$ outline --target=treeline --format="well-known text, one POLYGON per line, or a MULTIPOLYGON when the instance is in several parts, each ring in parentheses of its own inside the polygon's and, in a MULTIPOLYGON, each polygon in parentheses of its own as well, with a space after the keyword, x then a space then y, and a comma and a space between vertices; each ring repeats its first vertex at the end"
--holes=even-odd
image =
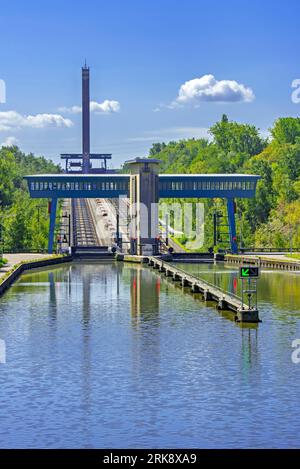
POLYGON ((27 183, 22 177, 26 175, 41 173, 56 173, 61 172, 61 168, 57 165, 43 157, 37 157, 32 154, 27 155, 21 152, 17 146, 12 147, 4 147, 0 148, 0 228, 1 246, 5 251, 16 250, 29 250, 44 249, 47 247, 48 231, 48 225, 47 200, 43 199, 31 199, 27 187, 27 183))
MULTIPOLYGON (((281 118, 277 120, 272 128, 268 139, 261 137, 259 130, 255 126, 229 121, 225 114, 220 121, 210 128, 211 140, 201 139, 192 139, 166 143, 155 143, 150 150, 150 157, 162 159, 162 170, 167 173, 249 173, 261 175, 255 199, 237 199, 237 224, 239 239, 239 244, 248 247, 289 247, 291 243, 296 247, 300 247, 300 118, 281 118)), ((206 199, 205 204, 205 248, 212 246, 213 241, 212 216, 213 212, 216 208, 225 214, 224 200, 219 199, 206 199)))

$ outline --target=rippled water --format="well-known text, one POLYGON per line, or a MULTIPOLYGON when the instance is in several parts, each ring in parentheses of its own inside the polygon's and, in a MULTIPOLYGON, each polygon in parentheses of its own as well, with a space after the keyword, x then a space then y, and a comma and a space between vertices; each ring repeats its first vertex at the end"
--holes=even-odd
MULTIPOLYGON (((234 323, 227 314, 219 314, 214 307, 205 305, 197 296, 186 293, 156 272, 135 265, 78 263, 22 275, 18 282, 0 299, 0 338, 6 342, 6 364, 0 364, 0 448, 45 447, 50 448, 131 447, 299 447, 299 421, 298 410, 300 382, 300 366, 291 362, 291 341, 299 336, 300 274, 265 272, 260 282, 260 310, 263 321, 259 326, 242 327, 234 323)), ((236 275, 235 269, 209 266, 188 266, 192 271, 229 287, 236 275)))

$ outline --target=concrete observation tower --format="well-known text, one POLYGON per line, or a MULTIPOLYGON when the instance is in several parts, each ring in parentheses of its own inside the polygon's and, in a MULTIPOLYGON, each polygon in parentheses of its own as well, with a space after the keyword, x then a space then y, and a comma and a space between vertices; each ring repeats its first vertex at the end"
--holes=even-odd
POLYGON ((107 168, 107 161, 112 159, 112 154, 100 153, 91 153, 90 150, 90 69, 85 62, 85 64, 82 68, 82 153, 75 153, 61 154, 61 158, 65 163, 65 172, 73 174, 93 174, 114 173, 114 171, 107 168), (93 162, 95 162, 100 160, 100 165, 93 167, 93 162))

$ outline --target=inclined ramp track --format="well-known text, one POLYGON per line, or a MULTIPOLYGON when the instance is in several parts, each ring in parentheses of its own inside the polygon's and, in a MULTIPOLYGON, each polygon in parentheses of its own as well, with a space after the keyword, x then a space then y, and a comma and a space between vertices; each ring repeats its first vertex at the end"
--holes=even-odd
POLYGON ((98 237, 96 226, 97 221, 89 201, 88 199, 72 199, 72 216, 73 238, 73 256, 78 260, 84 260, 88 259, 93 260, 113 260, 114 254, 108 251, 108 246, 103 245, 103 241, 98 237))
POLYGON ((95 247, 101 245, 97 235, 97 232, 95 226, 95 220, 88 202, 87 199, 72 199, 72 211, 73 229, 74 247, 95 247))

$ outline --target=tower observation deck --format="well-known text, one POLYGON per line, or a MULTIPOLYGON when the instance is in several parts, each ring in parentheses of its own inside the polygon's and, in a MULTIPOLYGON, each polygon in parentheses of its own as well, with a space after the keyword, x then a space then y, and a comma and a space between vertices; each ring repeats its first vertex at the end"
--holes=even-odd
POLYGON ((86 63, 82 69, 82 153, 71 153, 61 154, 61 158, 65 164, 65 172, 73 174, 94 174, 113 173, 114 171, 108 169, 107 162, 112 159, 112 154, 98 153, 90 153, 90 70, 86 63), (100 160, 100 165, 93 167, 93 162, 95 162, 100 160))

